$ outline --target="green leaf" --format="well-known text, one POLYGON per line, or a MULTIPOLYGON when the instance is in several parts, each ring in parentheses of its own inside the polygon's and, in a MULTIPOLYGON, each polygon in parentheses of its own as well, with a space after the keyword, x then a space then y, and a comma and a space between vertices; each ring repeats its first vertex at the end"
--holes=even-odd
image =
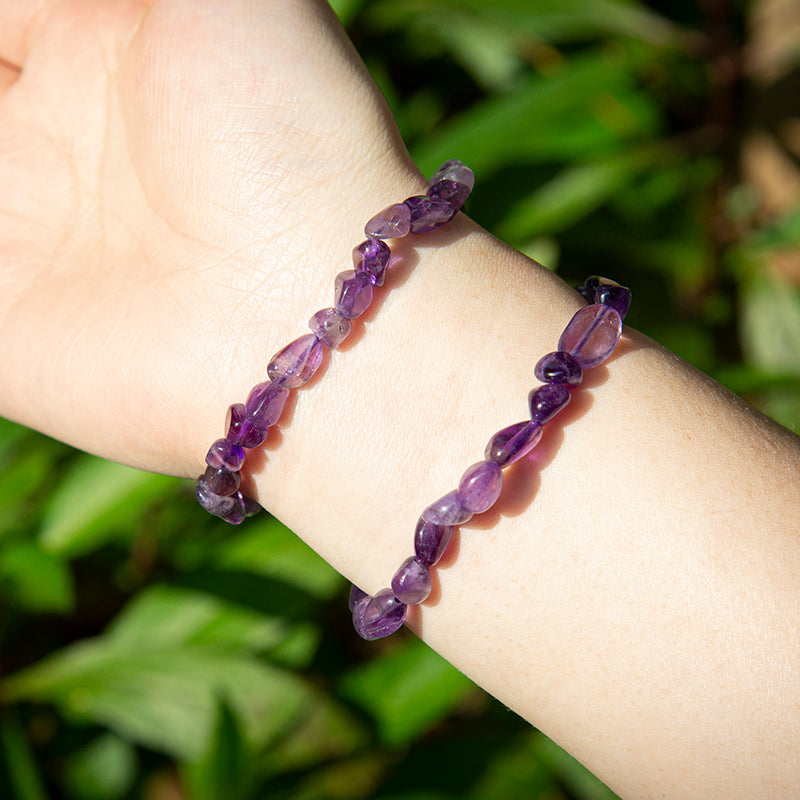
POLYGON ((341 684, 342 693, 370 712, 374 718, 382 738, 390 747, 406 743, 425 730, 447 717, 474 687, 472 682, 419 640, 409 639, 407 643, 346 675, 341 684))
POLYGON ((174 490, 178 483, 175 479, 145 472, 87 455, 79 460, 56 489, 46 514, 40 535, 43 546, 49 551, 72 557, 84 554, 119 536, 121 531, 129 530, 140 518, 142 506, 174 490))
POLYGON ((23 729, 11 714, 6 713, 0 722, 0 759, 12 797, 16 800, 47 800, 43 782, 23 729))
POLYGON ((0 588, 11 600, 13 605, 35 612, 69 613, 74 607, 74 597, 72 577, 67 566, 59 557, 41 550, 35 543, 23 541, 5 544, 0 550, 0 588))
POLYGON ((137 759, 135 748, 128 742, 111 733, 106 733, 99 736, 89 744, 67 758, 63 770, 63 781, 68 790, 68 796, 77 800, 116 800, 126 795, 136 781, 137 759))

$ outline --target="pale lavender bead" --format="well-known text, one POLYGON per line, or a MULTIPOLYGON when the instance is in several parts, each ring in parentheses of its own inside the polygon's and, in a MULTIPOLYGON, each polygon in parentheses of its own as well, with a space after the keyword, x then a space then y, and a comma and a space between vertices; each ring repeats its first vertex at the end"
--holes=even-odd
POLYGON ((222 516, 230 512, 236 502, 233 497, 219 494, 214 492, 203 475, 198 478, 196 482, 196 495, 199 505, 210 513, 216 516, 222 516))
POLYGON ((475 181, 475 177, 472 170, 457 159, 450 159, 440 166, 432 176, 429 183, 432 186, 442 180, 451 180, 465 185, 470 192, 473 189, 475 181))
POLYGON ((275 424, 281 416, 289 395, 289 390, 270 380, 255 385, 251 390, 245 403, 245 409, 250 425, 263 433, 263 440, 269 427, 275 424))
POLYGON ((351 321, 334 308, 326 308, 315 313, 309 322, 309 327, 327 349, 336 349, 350 333, 352 326, 351 321))
POLYGON ((349 610, 353 612, 358 602, 368 597, 368 594, 354 584, 352 584, 349 596, 349 610))
POLYGON ((568 405, 571 400, 571 394, 566 385, 558 383, 542 385, 530 391, 528 399, 532 420, 540 425, 546 424, 568 405))
POLYGON ((437 525, 420 518, 416 527, 414 541, 414 548, 417 559, 428 566, 434 566, 444 554, 451 540, 455 530, 454 526, 448 525, 437 525))
POLYGON ((464 204, 470 193, 470 188, 456 181, 450 180, 441 180, 430 186, 426 194, 430 197, 437 200, 449 202, 457 212, 464 204))
POLYGON ((233 471, 223 468, 216 468, 209 465, 202 477, 211 491, 216 494, 222 496, 232 496, 239 488, 241 477, 239 470, 233 471))
POLYGON ((232 506, 225 514, 219 515, 226 522, 233 525, 238 525, 242 523, 247 515, 247 511, 244 497, 241 492, 238 492, 231 498, 234 502, 232 506))
POLYGON ((622 322, 619 313, 611 307, 599 304, 593 304, 580 309, 573 317, 561 336, 558 346, 559 350, 570 353, 584 370, 598 366, 613 353, 621 334, 622 322))
POLYGON ((407 605, 414 605, 424 602, 431 593, 431 576, 428 567, 412 556, 405 560, 392 579, 391 588, 396 598, 407 605))
POLYGON ((472 517, 472 513, 464 507, 459 496, 458 491, 452 491, 433 503, 423 511, 422 517, 425 521, 441 525, 459 525, 467 521, 472 517))
POLYGON ((507 467, 525 456, 536 446, 542 435, 541 425, 534 421, 523 421, 507 427, 497 432, 491 439, 487 445, 485 452, 486 459, 495 462, 502 468, 507 467))
POLYGON ((466 470, 459 483, 458 494, 462 504, 467 510, 476 513, 483 513, 493 506, 499 497, 503 483, 503 477, 501 467, 493 460, 487 460, 474 464, 466 470))
POLYGON ((365 597, 355 605, 353 616, 354 627, 359 635, 366 640, 373 640, 385 637, 397 631, 404 623, 407 610, 407 605, 399 601, 390 589, 383 589, 373 597, 365 597))
POLYGON ((267 428, 261 429, 255 425, 254 421, 248 418, 244 403, 238 403, 230 406, 228 410, 226 422, 226 439, 245 448, 251 449, 259 446, 265 440, 267 433, 267 428))
POLYGON ((309 333, 302 336, 292 342, 273 356, 267 368, 268 375, 272 382, 282 389, 294 388, 302 385, 310 379, 319 367, 322 360, 323 346, 314 334, 309 333))
POLYGON ((407 236, 411 229, 411 218, 410 209, 404 203, 398 203, 384 209, 367 222, 364 230, 367 237, 382 239, 401 238, 407 236))
POLYGON ((409 207, 411 214, 411 232, 415 234, 425 233, 443 225, 453 217, 456 211, 451 203, 426 196, 416 196, 405 199, 404 203, 409 207))
POLYGON ((386 243, 379 239, 369 239, 354 248, 353 257, 354 268, 356 272, 366 272, 374 286, 382 286, 385 278, 385 273, 389 263, 391 255, 390 249, 386 243))
POLYGON ((583 372, 577 361, 570 353, 556 351, 543 356, 537 363, 534 370, 534 374, 537 379, 546 383, 560 383, 569 386, 576 386, 582 382, 583 372))
POLYGON ((372 301, 373 291, 373 286, 369 276, 364 272, 357 272, 353 270, 348 270, 338 274, 335 280, 335 301, 336 311, 348 319, 356 318, 366 311, 372 301))
POLYGON ((240 469, 245 457, 244 450, 241 445, 230 442, 228 439, 223 438, 215 441, 211 446, 206 456, 206 463, 211 467, 215 469, 225 469, 232 472, 240 469))

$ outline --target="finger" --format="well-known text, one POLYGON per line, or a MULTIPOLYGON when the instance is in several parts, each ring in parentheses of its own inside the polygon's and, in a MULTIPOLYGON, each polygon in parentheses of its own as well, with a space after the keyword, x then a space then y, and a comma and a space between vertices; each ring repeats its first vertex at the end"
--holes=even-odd
POLYGON ((38 20, 48 7, 54 5, 54 0, 3 0, 0 4, 0 59, 16 67, 21 67, 24 62, 28 50, 30 38, 38 20))

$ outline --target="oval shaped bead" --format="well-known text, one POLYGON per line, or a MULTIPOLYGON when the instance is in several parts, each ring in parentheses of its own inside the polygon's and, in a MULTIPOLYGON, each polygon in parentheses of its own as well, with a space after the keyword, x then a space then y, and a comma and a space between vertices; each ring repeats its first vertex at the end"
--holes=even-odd
POLYGON ((571 400, 571 395, 566 385, 554 383, 544 385, 531 390, 528 400, 532 420, 540 425, 546 424, 568 405, 571 400))
POLYGON ((560 351, 556 351, 543 356, 537 363, 534 370, 534 374, 537 379, 545 383, 560 383, 569 386, 579 385, 582 380, 583 372, 577 361, 571 354, 560 351))
POLYGON ((366 311, 372 301, 373 293, 373 286, 369 276, 365 273, 348 270, 338 274, 335 280, 335 310, 348 319, 356 318, 366 311))
POLYGON ((213 491, 208 482, 204 473, 196 481, 196 497, 200 506, 208 512, 216 516, 223 516, 229 512, 233 507, 235 502, 233 497, 225 495, 221 495, 213 491))
POLYGON ((407 611, 407 606, 396 598, 390 589, 383 589, 372 597, 367 596, 356 604, 353 614, 353 620, 356 631, 362 638, 370 641, 385 637, 397 631, 404 623, 407 611))
POLYGON ((439 499, 426 508, 421 517, 426 521, 439 525, 460 525, 467 521, 472 517, 472 513, 464 507, 457 491, 452 491, 439 499))
POLYGON ((411 228, 411 218, 410 209, 404 203, 396 203, 384 209, 368 221, 365 227, 365 235, 370 238, 386 239, 406 237, 409 233, 411 228))
POLYGON ((599 304, 592 304, 581 309, 575 314, 561 336, 558 345, 559 350, 570 353, 584 370, 598 366, 612 354, 620 337, 622 326, 620 315, 613 308, 599 304))
POLYGON ((420 234, 428 232, 445 224, 455 215, 456 210, 450 202, 421 195, 407 198, 404 202, 409 208, 411 215, 411 233, 420 234))
POLYGON ((241 445, 231 442, 226 438, 215 440, 206 455, 206 463, 211 467, 215 469, 223 469, 234 472, 240 469, 245 457, 244 449, 241 445))
POLYGON ((238 525, 243 522, 247 515, 246 510, 245 499, 241 492, 237 492, 232 498, 234 502, 230 510, 219 516, 226 522, 232 525, 238 525))
POLYGON ((420 562, 413 556, 405 560, 392 579, 391 588, 396 598, 407 605, 415 605, 423 602, 430 595, 432 584, 430 571, 426 565, 420 562))
POLYGON ((474 188, 475 178, 473 171, 461 161, 457 159, 450 159, 442 164, 431 177, 428 185, 432 186, 443 180, 448 180, 460 183, 468 188, 468 192, 474 188))
POLYGON ((279 389, 288 389, 300 386, 307 382, 317 370, 321 364, 323 349, 322 344, 314 334, 309 333, 302 336, 292 342, 275 354, 269 363, 267 370, 270 379, 279 389))
POLYGON ((326 308, 315 313, 309 321, 309 326, 311 330, 327 349, 336 349, 351 331, 353 323, 334 308, 326 308))
POLYGON ((268 380, 255 385, 251 390, 245 402, 245 411, 250 424, 254 428, 263 433, 262 442, 266 435, 268 428, 275 424, 281 416, 289 395, 289 391, 271 380, 268 380))
POLYGON ((211 492, 221 496, 233 496, 239 487, 241 479, 241 475, 239 471, 231 471, 224 468, 215 468, 208 465, 203 477, 211 492))
POLYGON ((509 426, 497 432, 490 440, 485 449, 485 458, 497 463, 499 467, 504 468, 514 463, 529 453, 541 439, 542 431, 541 425, 534 421, 527 420, 509 426))
POLYGON ((355 272, 366 272, 374 286, 382 286, 385 278, 385 273, 389 264, 391 253, 390 249, 386 243, 379 239, 369 239, 354 248, 352 256, 355 272))
POLYGON ((445 553, 455 531, 455 527, 450 525, 439 525, 420 518, 416 527, 414 541, 415 554, 418 560, 429 567, 435 565, 445 553))
POLYGON ((483 513, 493 506, 500 494, 503 483, 503 477, 501 467, 493 460, 486 460, 477 463, 468 468, 463 475, 459 483, 458 494, 464 508, 474 513, 483 513))
POLYGON ((245 405, 240 403, 229 406, 226 422, 226 439, 245 448, 251 449, 259 446, 267 438, 267 427, 262 430, 255 425, 254 421, 247 416, 245 405))

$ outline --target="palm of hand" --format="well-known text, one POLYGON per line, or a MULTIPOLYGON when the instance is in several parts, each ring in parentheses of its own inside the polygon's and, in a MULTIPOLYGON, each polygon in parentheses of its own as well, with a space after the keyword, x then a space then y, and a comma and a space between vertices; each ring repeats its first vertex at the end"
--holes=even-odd
POLYGON ((349 229, 337 237, 340 218, 364 219, 359 200, 336 195, 331 186, 347 186, 347 175, 368 167, 376 149, 398 164, 402 151, 378 96, 322 3, 236 3, 158 2, 151 9, 130 0, 97 3, 48 1, 25 37, 0 42, 0 56, 24 67, 19 77, 6 69, 7 88, 0 98, 0 338, 4 355, 0 385, 0 413, 108 457, 179 474, 194 471, 201 455, 197 443, 217 434, 233 380, 236 399, 262 375, 266 353, 244 331, 274 332, 284 342, 290 328, 273 331, 274 313, 295 302, 307 309, 309 288, 331 277, 330 267, 355 241, 349 229), (310 260, 307 242, 313 242, 318 258, 310 260))

